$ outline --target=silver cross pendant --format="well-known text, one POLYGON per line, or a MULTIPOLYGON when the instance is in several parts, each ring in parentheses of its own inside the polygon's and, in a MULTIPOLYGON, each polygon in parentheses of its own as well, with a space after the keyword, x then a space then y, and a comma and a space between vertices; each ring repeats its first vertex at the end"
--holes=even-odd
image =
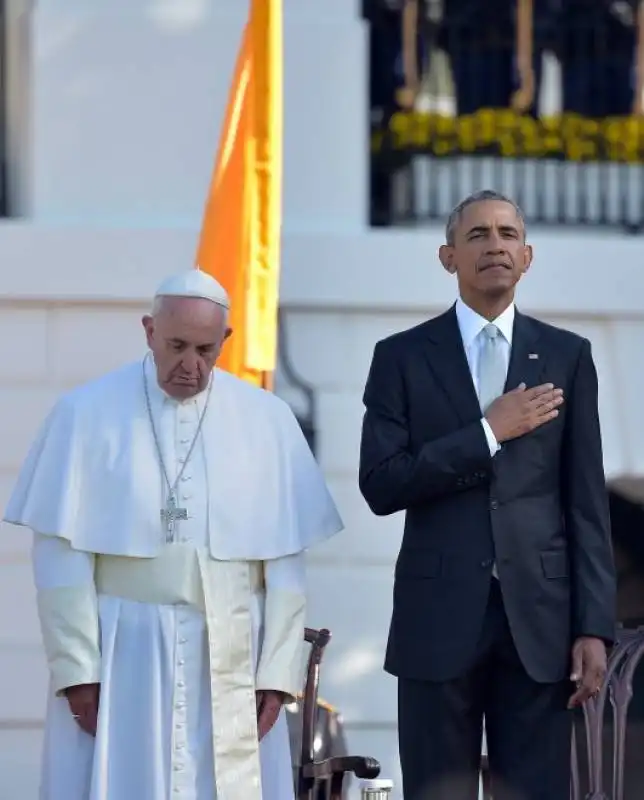
POLYGON ((173 541, 177 520, 187 520, 187 508, 182 508, 177 506, 177 502, 174 493, 170 493, 165 508, 160 511, 161 522, 165 525, 166 535, 166 542, 169 543, 173 541))

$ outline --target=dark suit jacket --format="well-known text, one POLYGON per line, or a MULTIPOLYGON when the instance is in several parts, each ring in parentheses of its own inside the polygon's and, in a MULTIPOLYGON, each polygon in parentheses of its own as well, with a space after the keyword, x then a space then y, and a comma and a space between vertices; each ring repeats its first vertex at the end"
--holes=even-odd
POLYGON ((473 656, 482 626, 495 558, 507 615, 520 658, 530 676, 537 682, 554 682, 567 676, 572 641, 579 636, 597 636, 610 643, 615 633, 615 580, 597 404, 597 378, 588 340, 516 312, 506 390, 524 381, 529 388, 550 381, 565 391, 565 402, 558 417, 527 435, 505 443, 492 459, 480 420, 481 411, 467 363, 454 307, 422 325, 377 342, 364 394, 365 407, 360 458, 360 490, 374 513, 382 516, 405 510, 404 536, 395 571, 394 604, 385 667, 391 674, 412 679, 449 680, 465 672, 473 656))

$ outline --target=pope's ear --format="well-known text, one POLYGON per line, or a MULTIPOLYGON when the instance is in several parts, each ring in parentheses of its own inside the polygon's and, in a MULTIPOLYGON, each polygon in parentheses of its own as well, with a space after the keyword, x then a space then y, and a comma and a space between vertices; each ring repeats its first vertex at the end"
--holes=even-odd
POLYGON ((154 321, 152 316, 148 314, 142 317, 142 324, 144 328, 146 337, 146 342, 149 348, 152 348, 153 341, 154 325, 154 321))
POLYGON ((231 327, 227 327, 224 336, 224 341, 228 339, 232 334, 233 333, 233 329, 231 327))

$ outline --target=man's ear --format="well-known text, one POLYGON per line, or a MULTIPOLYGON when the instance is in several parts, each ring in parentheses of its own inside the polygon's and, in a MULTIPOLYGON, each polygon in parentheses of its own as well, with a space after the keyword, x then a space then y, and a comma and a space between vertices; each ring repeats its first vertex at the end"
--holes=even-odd
POLYGON ((233 331, 234 330, 230 327, 227 327, 225 332, 223 341, 225 341, 232 335, 233 331))
POLYGON ((529 270, 532 263, 533 257, 533 249, 531 245, 526 244, 524 250, 523 268, 522 271, 525 274, 529 270))
POLYGON ((454 259, 454 248, 448 245, 442 245, 439 249, 439 258, 445 270, 454 275, 456 271, 456 265, 454 259))

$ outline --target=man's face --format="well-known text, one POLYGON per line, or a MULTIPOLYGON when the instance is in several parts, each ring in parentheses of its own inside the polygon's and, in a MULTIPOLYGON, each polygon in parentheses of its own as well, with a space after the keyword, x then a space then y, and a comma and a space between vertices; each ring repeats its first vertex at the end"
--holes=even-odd
POLYGON ((211 373, 225 340, 232 332, 227 328, 225 309, 206 299, 170 297, 163 299, 156 314, 142 318, 148 345, 153 353, 159 386, 170 396, 178 400, 188 399, 203 391, 207 386, 211 373))
POLYGON ((517 283, 530 265, 532 258, 532 248, 525 243, 525 231, 522 221, 511 204, 494 200, 486 200, 471 204, 464 209, 454 232, 453 244, 443 246, 440 251, 440 258, 445 268, 457 276, 461 296, 465 298, 480 298, 495 299, 511 293, 517 283))

